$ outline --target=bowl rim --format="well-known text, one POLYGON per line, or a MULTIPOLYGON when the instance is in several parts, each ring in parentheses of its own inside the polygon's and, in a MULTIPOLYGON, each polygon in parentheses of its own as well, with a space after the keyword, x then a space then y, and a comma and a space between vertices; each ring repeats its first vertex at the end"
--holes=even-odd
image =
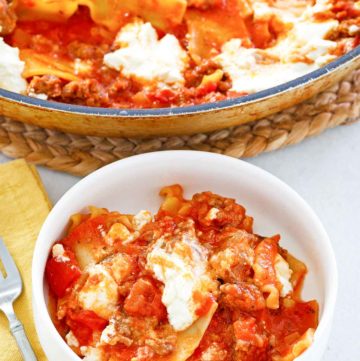
MULTIPOLYGON (((330 240, 325 229, 317 215, 304 199, 293 189, 283 181, 264 169, 247 162, 227 156, 223 155, 206 152, 186 150, 175 151, 171 151, 154 152, 137 155, 114 162, 99 169, 82 179, 69 189, 59 200, 54 206, 47 217, 41 229, 35 245, 32 262, 32 290, 33 316, 35 320, 35 327, 39 336, 39 324, 41 328, 47 330, 68 358, 73 361, 79 361, 82 359, 75 354, 59 334, 54 325, 49 314, 44 295, 44 272, 45 264, 41 264, 38 260, 41 255, 43 246, 47 247, 50 241, 55 242, 47 238, 48 229, 50 229, 54 220, 56 220, 56 214, 62 207, 62 203, 68 203, 78 192, 82 188, 106 176, 111 176, 114 168, 119 168, 126 167, 130 165, 135 169, 134 163, 141 162, 161 161, 172 159, 176 156, 191 159, 196 155, 208 161, 221 161, 224 166, 224 162, 230 167, 240 167, 244 171, 252 173, 252 175, 266 178, 266 181, 274 184, 281 188, 284 196, 291 198, 297 205, 297 207, 301 207, 311 221, 313 226, 321 236, 318 241, 324 246, 324 257, 329 265, 328 276, 331 280, 331 287, 326 288, 322 313, 315 335, 314 345, 318 339, 324 338, 331 325, 335 309, 338 287, 338 271, 335 254, 330 240)), ((44 350, 46 348, 39 337, 44 350)))
POLYGON ((310 82, 324 77, 330 73, 360 57, 360 45, 340 57, 320 68, 302 76, 267 89, 247 95, 223 100, 196 105, 180 107, 134 109, 122 108, 117 109, 113 108, 93 107, 71 104, 62 103, 53 101, 44 100, 16 93, 0 88, 0 98, 18 103, 22 105, 61 112, 104 117, 128 117, 132 118, 141 117, 150 117, 154 116, 161 117, 167 117, 177 115, 181 116, 185 115, 210 112, 215 110, 219 110, 231 108, 250 103, 254 103, 277 95, 292 90, 300 88, 310 82))

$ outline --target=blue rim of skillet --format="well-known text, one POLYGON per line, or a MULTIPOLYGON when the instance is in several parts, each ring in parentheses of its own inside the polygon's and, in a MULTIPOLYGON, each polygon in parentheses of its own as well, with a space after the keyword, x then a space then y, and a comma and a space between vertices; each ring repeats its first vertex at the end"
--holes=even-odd
POLYGON ((215 102, 190 106, 146 109, 122 109, 91 107, 78 105, 68 104, 52 101, 43 100, 0 89, 0 98, 4 98, 29 106, 63 112, 68 112, 87 115, 117 117, 146 117, 155 116, 164 117, 178 115, 183 115, 214 111, 229 108, 275 96, 276 95, 287 91, 291 89, 298 88, 314 80, 333 72, 338 68, 345 64, 350 62, 360 56, 360 45, 354 49, 323 67, 295 79, 271 88, 251 94, 247 95, 215 102))

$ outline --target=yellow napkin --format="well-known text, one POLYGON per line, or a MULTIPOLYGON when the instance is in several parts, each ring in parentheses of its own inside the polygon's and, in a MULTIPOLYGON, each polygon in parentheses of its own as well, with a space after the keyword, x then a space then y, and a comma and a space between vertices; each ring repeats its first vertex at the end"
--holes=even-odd
MULTIPOLYGON (((26 332, 39 361, 46 360, 37 337, 33 321, 31 299, 31 264, 34 245, 40 229, 50 209, 50 203, 39 176, 35 168, 22 160, 18 160, 0 165, 0 234, 3 238, 8 249, 15 260, 21 274, 23 282, 23 292, 19 298, 14 304, 15 311, 25 328, 26 332)), ((0 310, 0 361, 21 361, 22 359, 15 342, 9 331, 7 320, 0 310)))

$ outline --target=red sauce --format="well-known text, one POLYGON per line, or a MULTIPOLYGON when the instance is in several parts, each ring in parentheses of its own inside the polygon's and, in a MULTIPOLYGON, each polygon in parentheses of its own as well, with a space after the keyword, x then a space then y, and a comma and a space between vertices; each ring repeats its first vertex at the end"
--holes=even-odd
MULTIPOLYGON (((117 32, 127 23, 133 21, 134 15, 127 13, 114 14, 119 20, 118 28, 110 30, 93 22, 88 8, 80 6, 76 13, 63 23, 48 20, 18 21, 14 32, 4 38, 11 45, 21 49, 20 57, 27 63, 24 74, 29 82, 28 93, 46 94, 49 100, 91 106, 121 108, 153 108, 194 105, 242 96, 248 93, 233 91, 230 75, 222 72, 222 78, 202 83, 206 76, 212 74, 222 67, 211 59, 220 52, 223 44, 231 39, 238 38, 242 40, 242 46, 265 49, 273 45, 278 37, 284 35, 290 28, 275 16, 271 16, 265 19, 255 19, 250 0, 213 0, 203 6, 189 6, 181 23, 176 25, 170 24, 161 30, 157 29, 160 38, 167 33, 175 35, 184 49, 188 51, 189 62, 184 73, 184 83, 176 87, 166 88, 158 87, 157 81, 145 83, 134 77, 128 79, 118 71, 105 67, 103 63, 103 55, 114 50, 113 45, 117 32), (34 60, 39 61, 39 54, 45 63, 41 71, 27 72, 28 68, 34 69, 34 60), (62 72, 53 73, 50 69, 54 67, 65 67, 62 72), (79 58, 82 66, 82 71, 74 65, 76 61, 79 66, 79 58)), ((316 14, 318 20, 337 19, 345 25, 351 20, 359 26, 360 11, 355 8, 352 1, 334 0, 334 5, 331 10, 316 14)), ((358 45, 359 37, 336 33, 332 35, 339 44, 333 55, 339 56, 349 51, 358 45)), ((31 0, 22 0, 27 12, 31 15, 30 7, 35 6, 31 0)))
MULTIPOLYGON (((79 221, 60 242, 65 248, 64 256, 70 259, 64 263, 50 255, 47 265, 46 277, 57 304, 54 323, 62 336, 71 330, 81 346, 95 347, 99 342, 101 334, 107 326, 113 322, 113 329, 109 337, 113 341, 98 347, 110 359, 128 361, 141 353, 146 361, 166 360, 175 349, 178 333, 171 327, 167 310, 162 300, 164 285, 147 266, 147 255, 160 237, 165 243, 165 249, 171 250, 175 242, 182 242, 183 237, 197 237, 200 246, 208 255, 207 267, 213 291, 205 292, 202 288, 194 291, 192 299, 196 306, 194 315, 206 318, 216 301, 218 307, 198 346, 188 361, 199 361, 211 352, 223 361, 270 361, 276 356, 285 356, 309 329, 315 330, 318 323, 318 305, 316 301, 304 302, 300 299, 300 288, 307 268, 297 259, 292 282, 294 290, 285 297, 280 297, 277 309, 270 309, 265 302, 267 291, 262 291, 263 284, 278 287, 274 266, 276 254, 280 254, 287 260, 287 252, 279 248, 280 235, 268 238, 260 237, 252 232, 253 221, 244 208, 233 200, 207 192, 197 194, 190 200, 184 199, 181 186, 175 185, 163 188, 160 194, 166 198, 153 221, 142 227, 140 231, 135 229, 132 217, 102 210, 98 213, 77 217, 79 221), (77 257, 85 251, 92 255, 116 281, 118 291, 116 309, 109 320, 82 305, 79 294, 88 282, 95 285, 101 281, 101 275, 88 277, 86 269, 80 270, 77 257), (131 232, 137 232, 132 240, 122 239, 121 233, 110 237, 112 226, 120 223, 131 232), (121 254, 120 268, 113 268, 112 261, 121 254), (254 264, 263 269, 262 277, 256 276, 254 264), (224 251, 228 251, 227 256, 217 263, 224 251), (49 273, 55 262, 57 269, 49 273), (68 275, 71 269, 75 277, 68 275)), ((184 259, 193 255, 185 246, 180 253, 184 259)), ((288 262, 290 266, 295 264, 294 258, 288 262)), ((72 347, 80 355, 80 347, 72 347)))

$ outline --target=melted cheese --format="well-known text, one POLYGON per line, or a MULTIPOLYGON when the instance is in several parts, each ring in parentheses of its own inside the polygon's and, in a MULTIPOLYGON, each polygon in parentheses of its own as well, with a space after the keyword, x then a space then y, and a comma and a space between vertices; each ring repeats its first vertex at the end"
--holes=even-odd
POLYGON ((197 291, 203 294, 207 294, 207 285, 208 280, 206 271, 207 263, 207 253, 206 248, 202 247, 194 235, 185 233, 182 237, 181 241, 176 242, 170 250, 167 242, 163 237, 157 240, 147 258, 147 266, 154 274, 155 278, 164 283, 162 302, 166 306, 170 323, 176 331, 187 329, 197 319, 196 310, 198 306, 194 299, 194 292, 197 291))
POLYGON ((142 210, 136 214, 133 219, 132 222, 134 226, 135 230, 139 231, 143 227, 148 223, 152 221, 152 216, 150 212, 145 210, 142 210))
POLYGON ((217 217, 218 212, 219 214, 219 209, 218 209, 214 207, 210 209, 205 218, 207 220, 211 221, 216 219, 217 217))
POLYGON ((66 334, 65 338, 67 343, 70 347, 75 347, 75 348, 79 347, 79 342, 75 336, 72 331, 70 331, 66 334))
POLYGON ((111 319, 108 325, 102 332, 100 339, 100 344, 112 344, 112 340, 115 336, 116 334, 115 323, 114 319, 111 319))
POLYGON ((86 361, 102 361, 103 359, 102 351, 94 347, 82 346, 80 349, 81 353, 84 357, 83 360, 86 361))
POLYGON ((78 299, 80 306, 84 309, 93 311, 101 317, 108 320, 114 311, 118 302, 118 297, 117 284, 103 265, 99 264, 88 266, 87 271, 89 276, 83 287, 78 295, 78 299))
MULTIPOLYGON (((319 0, 314 8, 308 8, 300 18, 291 17, 288 13, 283 22, 292 22, 292 29, 278 39, 277 43, 272 47, 266 49, 244 48, 240 39, 232 39, 223 45, 221 54, 214 58, 232 78, 232 90, 241 93, 251 93, 269 88, 304 75, 320 67, 337 57, 330 53, 337 47, 336 42, 325 39, 327 35, 337 28, 339 24, 337 20, 315 21, 313 17, 315 11, 320 5, 319 0)), ((271 15, 271 9, 263 5, 258 4, 255 8, 259 17, 265 18, 271 15)))
POLYGON ((275 259, 275 269, 277 278, 279 282, 282 286, 281 293, 280 292, 281 297, 284 297, 290 293, 293 289, 291 282, 292 271, 289 266, 289 265, 285 260, 285 259, 278 254, 275 259))
POLYGON ((65 252, 64 248, 62 244, 55 244, 52 249, 52 255, 55 260, 59 262, 65 262, 70 261, 70 258, 66 256, 65 257, 65 252))
POLYGON ((118 253, 103 262, 110 271, 111 274, 114 279, 118 285, 121 285, 131 273, 133 269, 133 266, 132 259, 129 255, 121 253, 118 253))
POLYGON ((168 34, 159 40, 156 31, 150 23, 144 23, 139 20, 124 26, 119 33, 115 42, 120 48, 114 52, 106 54, 104 58, 104 63, 109 67, 121 71, 123 75, 134 78, 141 82, 151 82, 169 85, 180 85, 184 83, 183 73, 187 65, 188 60, 186 52, 181 47, 179 42, 175 36, 168 34))
POLYGON ((27 84, 25 80, 22 76, 23 71, 25 66, 24 62, 20 60, 19 55, 19 49, 10 46, 4 42, 3 38, 0 37, 0 52, 1 56, 0 67, 0 88, 1 88, 18 93, 22 93, 26 91, 27 84))

